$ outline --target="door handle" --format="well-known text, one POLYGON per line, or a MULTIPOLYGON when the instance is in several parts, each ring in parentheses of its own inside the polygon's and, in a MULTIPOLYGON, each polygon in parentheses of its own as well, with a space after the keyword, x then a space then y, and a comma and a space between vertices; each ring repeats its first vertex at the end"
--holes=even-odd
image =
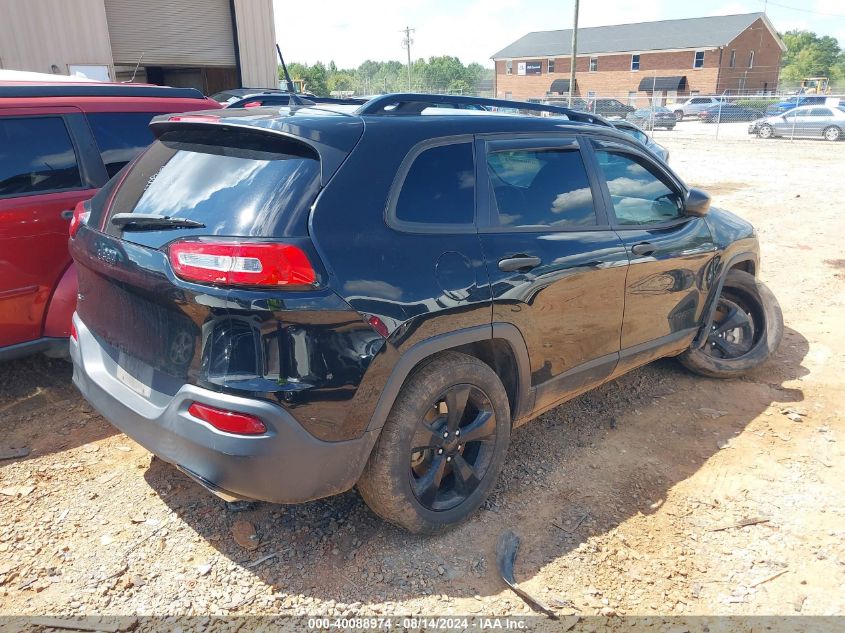
POLYGON ((513 257, 503 259, 498 262, 499 269, 504 272, 512 272, 521 271, 526 272, 541 264, 541 260, 539 257, 533 256, 518 255, 513 257))
POLYGON ((634 255, 643 256, 650 256, 656 251, 656 247, 652 244, 648 242, 643 242, 634 245, 631 250, 634 255))
POLYGON ((65 220, 71 220, 75 211, 72 209, 66 209, 68 210, 63 210, 60 214, 61 218, 65 220))

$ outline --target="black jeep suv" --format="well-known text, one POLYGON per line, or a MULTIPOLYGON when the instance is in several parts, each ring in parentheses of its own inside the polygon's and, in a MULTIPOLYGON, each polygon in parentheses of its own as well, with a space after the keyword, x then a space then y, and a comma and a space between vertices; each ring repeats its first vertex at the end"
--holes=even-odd
POLYGON ((79 211, 83 223, 70 241, 79 276, 79 298, 71 344, 75 383, 95 408, 126 434, 224 499, 244 498, 294 504, 356 487, 375 513, 411 531, 430 532, 465 518, 484 501, 500 472, 513 428, 578 394, 659 357, 676 356, 698 374, 735 377, 763 363, 782 338, 783 324, 778 302, 758 279, 758 245, 753 226, 728 212, 710 208, 707 194, 687 187, 663 162, 598 117, 553 106, 453 97, 405 94, 380 96, 360 106, 291 106, 158 117, 152 124, 157 141, 79 211), (504 115, 498 109, 537 111, 557 116, 504 115), (462 110, 469 103, 487 110, 462 110))

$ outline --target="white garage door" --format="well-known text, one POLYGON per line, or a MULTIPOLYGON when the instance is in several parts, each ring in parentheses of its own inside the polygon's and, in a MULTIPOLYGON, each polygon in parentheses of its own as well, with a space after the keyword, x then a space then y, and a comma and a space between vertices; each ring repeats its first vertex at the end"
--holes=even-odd
POLYGON ((104 0, 114 61, 115 65, 135 65, 143 53, 142 66, 236 66, 230 4, 229 0, 104 0))

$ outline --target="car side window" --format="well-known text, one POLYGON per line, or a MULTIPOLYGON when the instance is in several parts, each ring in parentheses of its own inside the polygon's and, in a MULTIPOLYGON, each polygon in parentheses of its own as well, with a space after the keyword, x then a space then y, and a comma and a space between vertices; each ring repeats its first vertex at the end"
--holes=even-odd
POLYGON ((0 197, 6 197, 81 188, 82 182, 73 145, 63 119, 56 117, 0 118, 0 197))
POLYGON ((810 116, 821 117, 826 117, 833 116, 832 111, 826 108, 813 108, 809 114, 810 116))
POLYGON ((574 228, 596 224, 596 216, 590 184, 580 151, 576 146, 565 148, 543 149, 521 149, 490 152, 487 157, 487 167, 497 210, 499 226, 513 228, 574 228))
POLYGON ((607 184, 616 218, 620 225, 641 225, 660 224, 679 219, 683 216, 683 199, 680 193, 666 182, 654 166, 642 157, 621 150, 599 147, 595 151, 600 170, 607 184))
POLYGON ((404 179, 395 208, 395 219, 403 223, 458 225, 471 225, 474 220, 475 192, 475 174, 473 148, 469 141, 432 147, 421 152, 414 160, 404 179))
POLYGON ((149 128, 150 120, 158 113, 152 113, 91 113, 87 115, 88 122, 100 151, 101 157, 108 173, 109 179, 113 176, 144 149, 153 142, 154 137, 149 128))

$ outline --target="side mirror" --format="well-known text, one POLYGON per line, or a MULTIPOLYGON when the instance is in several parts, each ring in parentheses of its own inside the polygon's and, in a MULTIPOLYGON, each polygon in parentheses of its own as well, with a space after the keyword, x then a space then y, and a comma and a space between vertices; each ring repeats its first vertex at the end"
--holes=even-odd
POLYGON ((691 188, 688 193, 684 205, 684 214, 688 216, 702 217, 707 214, 710 207, 711 201, 709 194, 699 189, 691 188))

